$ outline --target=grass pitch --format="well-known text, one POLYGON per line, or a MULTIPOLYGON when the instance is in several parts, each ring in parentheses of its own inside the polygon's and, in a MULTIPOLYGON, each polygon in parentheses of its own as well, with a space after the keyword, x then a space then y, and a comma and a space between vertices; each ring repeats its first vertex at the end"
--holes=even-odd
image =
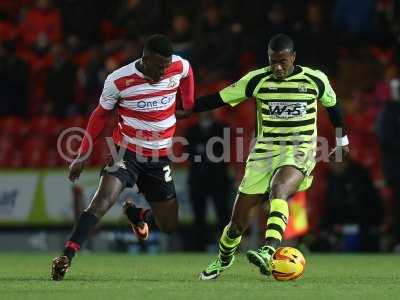
POLYGON ((101 254, 82 254, 74 260, 72 267, 62 282, 49 281, 51 254, 20 254, 0 254, 0 299, 94 299, 98 300, 135 299, 143 300, 154 299, 183 299, 187 300, 204 299, 243 299, 247 300, 254 299, 353 299, 400 299, 400 256, 390 255, 307 255, 307 271, 302 279, 292 282, 278 282, 270 278, 262 277, 254 267, 248 264, 244 255, 239 255, 234 265, 216 280, 204 282, 198 280, 198 273, 215 257, 201 254, 182 254, 153 256, 143 255, 136 256, 101 254))

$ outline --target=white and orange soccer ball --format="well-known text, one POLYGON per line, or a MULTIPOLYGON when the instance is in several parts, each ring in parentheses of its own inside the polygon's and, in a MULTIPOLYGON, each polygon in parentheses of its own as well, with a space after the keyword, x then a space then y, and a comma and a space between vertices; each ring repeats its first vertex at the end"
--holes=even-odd
POLYGON ((296 280, 302 277, 304 273, 306 264, 305 259, 302 253, 298 250, 294 248, 290 247, 282 247, 277 249, 273 255, 272 260, 272 275, 276 280, 281 281, 296 280))

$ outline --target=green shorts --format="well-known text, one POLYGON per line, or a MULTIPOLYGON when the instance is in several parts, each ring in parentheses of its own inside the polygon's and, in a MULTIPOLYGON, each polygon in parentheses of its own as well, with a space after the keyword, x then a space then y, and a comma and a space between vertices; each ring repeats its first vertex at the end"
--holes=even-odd
POLYGON ((310 175, 315 165, 315 161, 313 157, 309 157, 300 151, 296 151, 296 155, 290 148, 284 151, 281 155, 277 155, 271 152, 268 157, 263 153, 264 157, 260 155, 257 157, 251 154, 246 163, 245 174, 239 187, 239 191, 246 194, 262 194, 269 193, 271 180, 277 169, 283 166, 292 166, 300 170, 305 176, 298 189, 298 191, 303 191, 307 189, 311 186, 313 178, 310 175))

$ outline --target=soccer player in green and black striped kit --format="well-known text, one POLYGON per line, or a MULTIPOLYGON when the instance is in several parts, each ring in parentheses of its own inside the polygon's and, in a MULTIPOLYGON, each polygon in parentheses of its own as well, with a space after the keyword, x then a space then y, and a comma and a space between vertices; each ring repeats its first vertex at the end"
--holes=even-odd
POLYGON ((283 34, 278 34, 269 41, 268 48, 269 66, 250 72, 238 81, 215 94, 199 98, 192 112, 200 112, 220 107, 227 104, 234 106, 251 97, 256 98, 257 112, 257 141, 247 160, 245 174, 239 188, 230 222, 224 229, 219 242, 219 256, 200 275, 200 279, 207 280, 216 278, 233 263, 235 251, 240 243, 242 235, 250 224, 250 210, 268 200, 270 205, 265 236, 265 245, 256 251, 246 252, 249 262, 257 266, 263 275, 270 275, 270 261, 272 255, 281 242, 289 217, 288 198, 296 192, 305 190, 310 187, 312 180, 311 172, 315 164, 315 158, 317 130, 317 99, 327 108, 333 127, 342 129, 342 134, 336 137, 336 147, 328 156, 334 160, 337 154, 347 156, 349 151, 347 137, 343 132, 343 120, 335 94, 325 74, 320 71, 294 64, 296 54, 291 38, 283 34))

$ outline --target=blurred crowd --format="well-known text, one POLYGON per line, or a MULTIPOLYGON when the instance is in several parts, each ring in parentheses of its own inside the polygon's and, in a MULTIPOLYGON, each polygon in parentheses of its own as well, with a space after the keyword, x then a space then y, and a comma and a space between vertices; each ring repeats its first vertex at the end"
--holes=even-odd
MULTIPOLYGON (((370 102, 383 102, 389 97, 383 83, 395 75, 396 53, 398 46, 399 25, 397 21, 399 12, 398 1, 384 0, 292 1, 209 1, 119 0, 115 1, 73 0, 1 0, 0 5, 0 43, 2 104, 0 114, 26 116, 51 115, 63 117, 79 114, 88 114, 96 103, 104 80, 107 74, 140 55, 143 39, 153 32, 167 33, 173 41, 176 53, 190 60, 196 72, 198 84, 204 85, 221 80, 232 80, 252 68, 266 63, 266 45, 269 37, 276 32, 286 32, 295 39, 299 63, 320 68, 337 81, 336 88, 342 99, 356 96, 363 98, 365 91, 369 92, 370 102)), ((349 110, 356 111, 361 101, 355 98, 349 110)))
MULTIPOLYGON (((396 171, 400 164, 398 157, 400 146, 396 141, 398 130, 397 103, 400 99, 399 65, 400 61, 400 0, 350 0, 318 1, 308 0, 286 1, 240 0, 220 1, 204 0, 190 1, 166 0, 0 0, 0 167, 49 167, 66 165, 54 148, 59 132, 71 126, 84 127, 90 112, 97 104, 104 80, 110 72, 140 56, 144 39, 151 33, 167 33, 173 42, 175 52, 190 61, 196 75, 196 95, 213 92, 231 83, 249 70, 267 64, 267 44, 269 37, 280 32, 288 33, 294 39, 297 53, 297 63, 322 70, 329 76, 344 110, 352 149, 352 162, 341 171, 327 164, 318 164, 314 186, 309 193, 311 220, 320 220, 315 216, 326 210, 326 191, 337 183, 343 175, 364 172, 376 193, 380 206, 372 205, 371 211, 379 211, 383 217, 374 223, 378 232, 390 232, 400 215, 400 194, 396 171)), ((233 110, 220 110, 214 117, 233 128, 244 127, 245 143, 251 139, 254 126, 254 105, 250 101, 233 110)), ((331 127, 325 112, 320 109, 319 134, 333 139, 331 127)), ((361 203, 363 196, 359 192, 359 199, 352 202, 360 214, 369 207, 361 203)), ((177 134, 185 134, 185 129, 193 125, 196 120, 181 123, 177 134)), ((102 154, 92 156, 91 163, 97 165, 102 163, 102 154)), ((347 186, 340 197, 346 197, 353 190, 347 186)), ((356 222, 350 217, 344 223, 356 222)), ((334 198, 329 205, 336 205, 334 198)))

